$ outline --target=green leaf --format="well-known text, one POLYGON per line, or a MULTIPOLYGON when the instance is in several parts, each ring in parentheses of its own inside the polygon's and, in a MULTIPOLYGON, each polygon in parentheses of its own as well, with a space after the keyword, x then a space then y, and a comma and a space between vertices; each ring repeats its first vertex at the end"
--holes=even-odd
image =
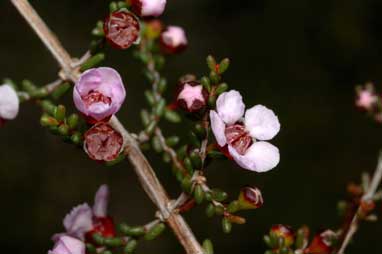
POLYGON ((144 236, 145 240, 152 240, 156 238, 161 234, 162 234, 166 227, 164 223, 159 223, 159 224, 155 226, 144 236))
POLYGON ((223 218, 222 221, 222 226, 223 232, 227 234, 231 232, 232 228, 232 224, 231 223, 227 218, 223 218))
POLYGON ((216 68, 216 62, 215 58, 211 55, 209 55, 206 60, 207 62, 207 66, 208 64, 209 69, 214 71, 216 68))
POLYGON ((228 69, 230 64, 230 60, 227 58, 226 58, 222 60, 219 65, 219 73, 222 74, 228 69))
POLYGON ((105 58, 105 54, 103 53, 98 53, 89 59, 81 66, 80 71, 83 72, 96 66, 102 62, 105 58))
POLYGON ((214 254, 213 244, 212 244, 211 240, 207 239, 203 242, 203 248, 205 253, 203 254, 214 254))
POLYGON ((204 193, 203 189, 201 185, 196 185, 194 193, 195 202, 198 204, 199 204, 203 203, 204 199, 204 193))
POLYGON ((181 122, 181 118, 179 114, 177 112, 167 109, 166 109, 164 114, 164 118, 168 121, 172 123, 179 123, 181 122))

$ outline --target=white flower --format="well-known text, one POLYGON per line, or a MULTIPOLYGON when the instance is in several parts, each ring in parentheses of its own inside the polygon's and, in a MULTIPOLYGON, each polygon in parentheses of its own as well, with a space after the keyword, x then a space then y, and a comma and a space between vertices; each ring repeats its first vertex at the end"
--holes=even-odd
POLYGON ((15 119, 19 111, 19 99, 17 94, 13 87, 7 84, 5 84, 0 86, 0 118, 4 119, 9 120, 15 119))
POLYGON ((233 90, 220 95, 217 101, 217 111, 210 111, 211 127, 219 146, 223 147, 227 145, 229 153, 240 166, 245 169, 258 172, 265 172, 271 170, 279 163, 280 157, 278 148, 265 141, 273 138, 280 131, 280 124, 278 118, 273 111, 262 105, 256 105, 245 112, 245 106, 243 102, 242 97, 239 92, 233 90))

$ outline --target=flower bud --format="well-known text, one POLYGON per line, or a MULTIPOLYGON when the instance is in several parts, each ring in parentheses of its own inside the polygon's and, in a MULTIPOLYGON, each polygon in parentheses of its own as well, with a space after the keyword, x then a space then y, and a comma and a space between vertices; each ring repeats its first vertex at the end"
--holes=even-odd
POLYGON ((367 110, 371 110, 376 104, 378 100, 378 96, 376 94, 374 90, 374 87, 372 83, 368 83, 363 87, 358 87, 357 91, 356 106, 362 109, 367 110))
POLYGON ((88 70, 81 75, 73 90, 73 99, 76 107, 80 112, 86 116, 88 121, 93 123, 95 122, 108 120, 111 116, 117 112, 120 108, 125 99, 126 93, 122 80, 118 72, 111 68, 105 67, 101 67, 88 70))
POLYGON ((305 253, 324 254, 328 254, 332 253, 333 249, 333 241, 337 238, 336 234, 332 231, 331 230, 328 230, 316 235, 307 249, 305 249, 305 253))
POLYGON ((160 40, 162 50, 166 53, 170 54, 174 54, 182 52, 187 46, 188 42, 184 29, 180 27, 176 26, 170 26, 163 32, 162 32, 160 40))
POLYGON ((139 22, 137 18, 130 12, 123 9, 118 11, 111 13, 106 19, 104 23, 104 30, 105 36, 107 40, 111 46, 117 49, 126 49, 133 45, 139 43, 140 27, 139 22))
POLYGON ((75 238, 66 235, 62 235, 58 240, 55 245, 53 249, 48 252, 48 254, 85 254, 85 244, 81 241, 75 238))
POLYGON ((10 120, 15 119, 18 113, 19 109, 19 99, 17 94, 13 87, 7 84, 5 84, 0 86, 0 119, 6 120, 10 120))
POLYGON ((157 17, 159 16, 164 12, 166 4, 166 0, 131 0, 132 7, 135 13, 142 17, 157 17))
POLYGON ((193 81, 190 81, 186 82, 180 83, 178 90, 177 97, 176 102, 177 100, 177 105, 186 111, 192 113, 200 111, 205 108, 207 101, 208 97, 208 93, 199 82, 193 81))
POLYGON ((123 148, 123 138, 121 134, 113 129, 109 124, 103 123, 98 123, 88 130, 84 135, 84 149, 91 159, 99 161, 112 161, 116 159, 119 155, 123 148))
POLYGON ((93 220, 93 227, 91 231, 87 232, 85 236, 86 242, 90 242, 91 243, 96 244, 93 238, 94 234, 98 234, 103 237, 107 238, 109 237, 113 237, 116 235, 114 222, 113 221, 111 217, 105 217, 99 218, 101 217, 95 217, 93 220))
POLYGON ((261 192, 258 188, 254 187, 250 187, 248 186, 243 188, 242 189, 238 197, 239 205, 241 210, 248 210, 260 208, 263 204, 263 198, 261 192))
POLYGON ((284 243, 285 247, 287 247, 291 246, 294 242, 294 233, 292 229, 288 226, 287 226, 279 224, 278 225, 274 225, 271 229, 270 232, 271 236, 272 234, 283 239, 284 239, 284 243))
POLYGON ((163 25, 161 21, 157 19, 152 20, 148 21, 146 23, 145 35, 150 39, 155 39, 159 37, 162 31, 163 27, 163 25))

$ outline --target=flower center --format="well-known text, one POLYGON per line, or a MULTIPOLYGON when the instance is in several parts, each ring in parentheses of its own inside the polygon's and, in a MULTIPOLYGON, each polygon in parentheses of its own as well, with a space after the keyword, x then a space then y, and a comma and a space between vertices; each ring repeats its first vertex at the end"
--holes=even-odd
POLYGON ((253 144, 253 139, 249 135, 244 126, 240 124, 237 124, 226 127, 225 131, 225 135, 227 140, 227 143, 233 147, 240 155, 244 155, 247 151, 249 147, 253 144))
POLYGON ((102 103, 110 105, 111 103, 111 98, 106 96, 101 93, 97 91, 93 91, 93 90, 89 92, 88 95, 82 97, 83 100, 88 107, 94 103, 102 102, 102 103))

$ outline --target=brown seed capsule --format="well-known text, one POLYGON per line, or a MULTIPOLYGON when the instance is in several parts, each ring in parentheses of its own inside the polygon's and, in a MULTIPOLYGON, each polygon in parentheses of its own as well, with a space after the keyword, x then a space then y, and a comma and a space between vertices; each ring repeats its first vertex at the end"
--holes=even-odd
POLYGON ((205 108, 208 98, 208 91, 205 89, 203 87, 199 82, 195 81, 186 81, 188 82, 184 82, 180 83, 177 91, 177 95, 176 99, 177 105, 186 111, 192 113, 200 111, 205 108))
POLYGON ((112 161, 116 159, 119 155, 123 147, 123 138, 121 134, 113 129, 109 124, 105 123, 98 123, 88 130, 84 135, 84 149, 91 159, 99 161, 112 161))
POLYGON ((104 30, 106 38, 112 47, 119 49, 126 49, 139 41, 140 27, 138 19, 130 12, 126 10, 120 10, 112 13, 107 17, 104 23, 104 30))
POLYGON ((263 199, 261 192, 258 188, 254 187, 250 187, 249 186, 242 188, 238 199, 240 206, 240 210, 245 210, 256 209, 262 206, 264 202, 263 199))

